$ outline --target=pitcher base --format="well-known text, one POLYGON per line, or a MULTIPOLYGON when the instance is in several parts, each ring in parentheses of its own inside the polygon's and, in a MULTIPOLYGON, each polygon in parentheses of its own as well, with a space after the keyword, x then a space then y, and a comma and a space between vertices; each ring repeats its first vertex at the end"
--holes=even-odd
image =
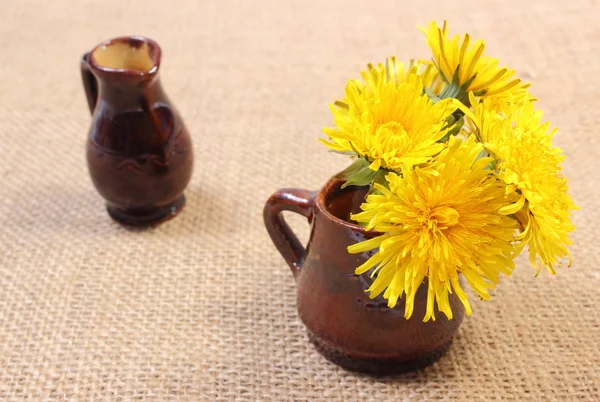
POLYGON ((185 204, 185 197, 183 194, 169 205, 147 210, 125 210, 117 208, 111 206, 107 206, 107 211, 111 218, 122 224, 130 226, 146 226, 158 224, 174 217, 182 210, 185 204))
POLYGON ((313 344, 318 352, 328 360, 345 369, 375 376, 382 376, 402 373, 419 369, 432 364, 440 359, 448 350, 453 340, 451 339, 440 347, 432 352, 419 358, 407 361, 386 360, 374 358, 372 359, 358 358, 348 355, 341 351, 324 344, 311 333, 309 331, 308 335, 309 339, 313 344))

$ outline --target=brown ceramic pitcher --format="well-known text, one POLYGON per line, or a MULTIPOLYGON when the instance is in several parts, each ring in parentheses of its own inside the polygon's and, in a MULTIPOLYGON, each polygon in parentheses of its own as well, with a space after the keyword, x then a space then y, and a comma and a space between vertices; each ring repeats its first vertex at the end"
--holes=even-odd
POLYGON ((185 201, 183 194, 192 174, 193 154, 189 135, 179 115, 167 97, 160 83, 158 73, 161 57, 161 50, 156 42, 142 37, 120 37, 101 43, 81 58, 81 70, 85 92, 93 119, 87 143, 87 159, 90 175, 96 188, 106 201, 109 214, 115 219, 123 223, 136 225, 151 224, 170 218, 180 211, 185 201))
POLYGON ((348 221, 351 213, 358 212, 367 190, 363 187, 350 186, 341 190, 342 181, 333 178, 318 192, 296 189, 282 189, 271 196, 264 207, 264 222, 273 242, 290 267, 297 283, 297 307, 300 318, 308 329, 309 337, 319 352, 331 361, 345 368, 378 375, 404 371, 419 368, 435 362, 449 347, 452 337, 464 318, 464 309, 457 297, 451 294, 450 303, 455 317, 449 321, 440 312, 436 321, 423 322, 426 306, 427 292, 426 283, 420 287, 416 295, 413 315, 407 321, 404 317, 404 299, 400 299, 394 308, 387 307, 387 301, 380 297, 370 300, 366 291, 373 279, 366 275, 355 275, 354 269, 369 258, 372 252, 359 255, 348 254, 347 246, 378 235, 348 221), (310 238, 305 249, 280 214, 284 211, 291 211, 305 216, 311 225, 310 238))

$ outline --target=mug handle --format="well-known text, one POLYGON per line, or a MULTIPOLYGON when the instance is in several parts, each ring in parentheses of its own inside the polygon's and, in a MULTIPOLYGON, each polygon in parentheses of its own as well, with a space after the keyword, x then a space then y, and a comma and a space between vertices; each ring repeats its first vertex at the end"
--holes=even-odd
POLYGON ((305 253, 305 249, 284 219, 281 213, 284 211, 290 211, 305 216, 310 223, 313 214, 314 200, 317 192, 307 190, 290 188, 278 190, 267 201, 264 208, 263 213, 264 222, 267 230, 274 244, 290 267, 295 277, 301 268, 305 253))

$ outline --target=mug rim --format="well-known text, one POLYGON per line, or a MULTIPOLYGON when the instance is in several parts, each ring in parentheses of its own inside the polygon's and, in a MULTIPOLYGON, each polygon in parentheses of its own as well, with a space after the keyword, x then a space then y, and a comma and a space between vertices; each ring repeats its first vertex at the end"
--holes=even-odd
MULTIPOLYGON (((374 237, 384 234, 380 232, 372 230, 368 230, 364 227, 344 220, 332 214, 327 208, 327 201, 330 196, 335 190, 339 189, 344 182, 344 180, 333 177, 327 181, 321 190, 316 194, 315 205, 321 214, 325 215, 328 219, 332 221, 336 224, 344 227, 350 230, 361 233, 370 237, 374 237)), ((361 187, 359 186, 349 186, 352 187, 361 187)))

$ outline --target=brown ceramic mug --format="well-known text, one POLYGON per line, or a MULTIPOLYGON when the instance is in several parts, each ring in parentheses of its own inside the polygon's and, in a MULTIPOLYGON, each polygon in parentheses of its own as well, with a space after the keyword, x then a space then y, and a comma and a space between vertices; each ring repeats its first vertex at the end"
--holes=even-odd
POLYGON ((439 359, 449 347, 453 335, 464 318, 464 307, 455 295, 450 295, 450 303, 455 317, 450 321, 440 312, 436 321, 422 322, 426 309, 427 291, 426 281, 417 291, 413 316, 408 320, 404 318, 405 299, 400 299, 394 308, 387 307, 387 301, 380 296, 371 300, 366 291, 373 279, 367 274, 355 275, 354 270, 374 253, 348 254, 347 246, 373 237, 378 234, 349 222, 350 213, 358 212, 367 190, 363 187, 350 186, 342 190, 343 180, 331 179, 319 192, 297 189, 282 189, 271 195, 264 208, 264 222, 273 242, 290 267, 297 283, 297 305, 299 316, 308 330, 310 339, 320 353, 333 362, 345 368, 377 375, 406 371, 428 365, 439 359), (299 241, 281 215, 283 211, 291 211, 305 216, 311 226, 310 236, 306 249, 299 241))

